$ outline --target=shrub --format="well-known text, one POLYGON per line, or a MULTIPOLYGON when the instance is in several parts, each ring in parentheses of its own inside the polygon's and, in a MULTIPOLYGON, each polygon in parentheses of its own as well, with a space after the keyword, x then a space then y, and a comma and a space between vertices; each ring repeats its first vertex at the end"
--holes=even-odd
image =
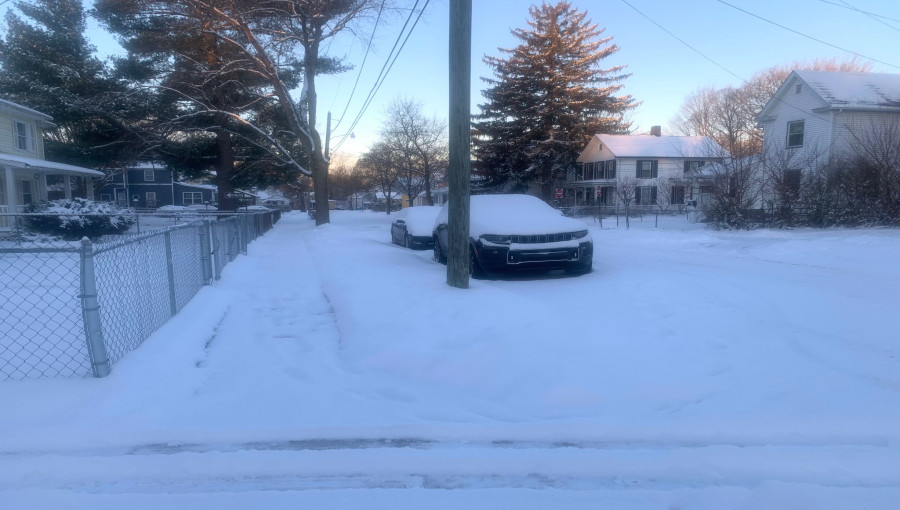
POLYGON ((26 212, 40 214, 39 216, 26 216, 25 224, 28 229, 37 232, 61 237, 70 240, 75 240, 83 237, 96 238, 105 235, 124 233, 135 221, 132 213, 113 204, 104 202, 96 202, 80 198, 49 201, 29 206, 26 212))

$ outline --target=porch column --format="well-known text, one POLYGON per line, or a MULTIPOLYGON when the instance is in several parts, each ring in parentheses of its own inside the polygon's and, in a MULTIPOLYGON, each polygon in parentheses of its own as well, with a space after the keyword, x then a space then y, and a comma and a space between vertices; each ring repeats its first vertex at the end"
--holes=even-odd
POLYGON ((67 174, 64 175, 64 180, 63 184, 64 188, 64 195, 65 199, 72 199, 71 180, 71 176, 67 174))
POLYGON ((5 173, 5 181, 6 203, 11 213, 17 212, 16 205, 17 201, 16 194, 16 186, 12 168, 7 166, 8 167, 4 167, 5 173))

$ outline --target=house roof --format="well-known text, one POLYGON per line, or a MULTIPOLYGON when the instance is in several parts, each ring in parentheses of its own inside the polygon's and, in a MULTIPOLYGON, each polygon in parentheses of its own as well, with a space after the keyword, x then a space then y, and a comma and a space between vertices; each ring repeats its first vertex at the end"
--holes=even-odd
POLYGON ((3 153, 0 153, 0 162, 15 167, 32 169, 38 172, 77 175, 89 177, 103 177, 105 174, 99 171, 81 167, 34 158, 3 153))
POLYGON ((616 157, 680 158, 687 158, 708 157, 712 155, 720 156, 725 151, 709 137, 701 136, 666 136, 644 135, 619 135, 597 134, 579 158, 579 162, 586 156, 585 152, 599 141, 616 157))
POLYGON ((52 120, 52 117, 46 114, 7 100, 0 99, 0 107, 14 110, 50 124, 52 120))
POLYGON ((796 79, 806 84, 823 102, 826 108, 836 109, 900 111, 900 74, 843 72, 825 71, 793 70, 756 118, 759 123, 771 114, 770 113, 796 79))
POLYGON ((182 186, 203 189, 213 190, 213 191, 217 190, 217 186, 213 185, 203 184, 191 183, 179 181, 175 181, 174 183, 182 186))
POLYGON ((796 70, 794 73, 831 106, 837 108, 860 108, 867 109, 900 108, 900 74, 835 72, 796 70))

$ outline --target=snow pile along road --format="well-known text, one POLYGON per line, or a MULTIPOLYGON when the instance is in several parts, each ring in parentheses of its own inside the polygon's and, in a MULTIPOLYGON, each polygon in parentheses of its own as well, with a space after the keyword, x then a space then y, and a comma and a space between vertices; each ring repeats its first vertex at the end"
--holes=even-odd
POLYGON ((317 229, 305 215, 289 214, 176 317, 103 379, 30 381, 0 384, 0 506, 12 508, 55 506, 127 507, 262 506, 394 507, 399 504, 457 507, 675 508, 890 507, 900 500, 900 354, 890 320, 898 305, 900 234, 891 230, 716 233, 671 218, 634 224, 629 231, 586 221, 595 242, 594 272, 578 278, 555 274, 474 282, 466 292, 445 285, 443 268, 429 255, 390 244, 390 215, 335 210, 333 224, 317 229))

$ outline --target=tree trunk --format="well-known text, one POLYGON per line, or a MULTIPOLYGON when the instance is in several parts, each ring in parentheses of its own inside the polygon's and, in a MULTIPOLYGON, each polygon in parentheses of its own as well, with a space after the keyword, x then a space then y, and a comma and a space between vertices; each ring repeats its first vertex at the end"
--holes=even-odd
POLYGON ((230 180, 234 164, 234 158, 232 142, 230 133, 224 129, 219 129, 216 133, 218 156, 218 161, 216 177, 217 193, 219 206, 219 210, 226 211, 232 211, 236 209, 236 201, 228 196, 234 193, 234 188, 230 180))

